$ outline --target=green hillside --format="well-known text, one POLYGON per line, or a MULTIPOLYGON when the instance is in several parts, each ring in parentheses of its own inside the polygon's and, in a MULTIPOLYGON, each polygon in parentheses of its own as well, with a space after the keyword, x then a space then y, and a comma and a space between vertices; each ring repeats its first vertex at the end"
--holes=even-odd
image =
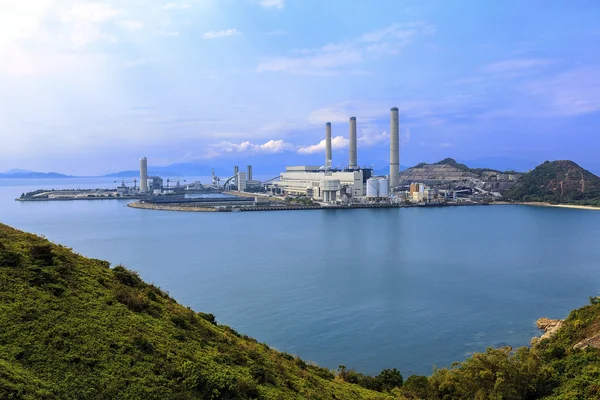
POLYGON ((545 162, 530 172, 522 175, 514 188, 507 194, 508 198, 519 201, 546 202, 565 204, 575 204, 600 206, 600 178, 571 161, 564 160, 560 161, 545 162))
POLYGON ((145 283, 135 274, 122 267, 110 269, 108 262, 81 257, 65 247, 54 245, 42 238, 0 225, 0 399, 187 399, 191 398, 214 399, 385 399, 390 396, 335 379, 329 370, 308 364, 298 358, 272 349, 215 322, 214 316, 196 312, 178 304, 163 290, 145 283))
POLYGON ((341 366, 335 373, 273 349, 216 322, 213 315, 196 312, 178 304, 165 291, 142 281, 138 275, 120 266, 111 269, 107 262, 83 257, 64 247, 52 244, 40 237, 22 232, 0 224, 0 399, 399 399, 592 399, 600 397, 600 303, 594 298, 588 306, 572 312, 556 336, 541 341, 532 348, 508 349, 490 349, 448 369, 435 370, 431 377, 411 376, 404 380, 397 370, 385 370, 375 377, 367 376, 341 366))

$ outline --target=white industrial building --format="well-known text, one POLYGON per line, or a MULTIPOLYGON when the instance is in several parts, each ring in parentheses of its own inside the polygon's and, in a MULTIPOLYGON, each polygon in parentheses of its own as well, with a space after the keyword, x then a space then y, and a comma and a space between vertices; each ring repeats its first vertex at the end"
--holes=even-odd
POLYGON ((280 180, 273 182, 271 188, 283 193, 291 195, 303 195, 324 201, 331 202, 342 199, 345 195, 348 198, 364 197, 365 193, 365 186, 366 178, 370 174, 370 170, 363 169, 338 171, 336 170, 326 170, 317 166, 287 166, 285 172, 281 173, 280 180))
POLYGON ((395 189, 398 183, 399 148, 398 127, 398 109, 394 107, 391 111, 390 118, 390 178, 371 178, 372 170, 368 168, 359 168, 357 160, 357 140, 356 117, 351 117, 349 121, 349 163, 347 168, 343 170, 332 169, 331 123, 326 123, 325 156, 325 162, 324 167, 314 166, 289 166, 281 175, 279 180, 273 182, 270 188, 273 192, 291 195, 302 195, 326 202, 334 202, 347 199, 367 198, 371 201, 375 200, 388 199, 391 191, 395 189))

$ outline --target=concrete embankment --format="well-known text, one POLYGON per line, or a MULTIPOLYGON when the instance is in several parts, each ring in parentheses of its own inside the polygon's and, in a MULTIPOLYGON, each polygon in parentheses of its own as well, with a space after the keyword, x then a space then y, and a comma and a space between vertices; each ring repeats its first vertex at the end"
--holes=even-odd
POLYGON ((366 204, 344 205, 295 205, 291 204, 287 205, 255 206, 216 206, 198 205, 198 203, 157 203, 135 202, 128 204, 128 207, 152 210, 174 211, 189 212, 246 212, 269 211, 288 211, 311 210, 337 210, 360 209, 387 208, 403 208, 418 207, 423 208, 446 207, 485 205, 486 204, 434 204, 428 205, 406 204, 401 205, 393 204, 366 204))
POLYGON ((162 204, 144 203, 138 201, 127 204, 127 206, 133 208, 152 210, 174 211, 195 212, 214 212, 219 211, 212 207, 200 207, 192 205, 166 204, 162 204))

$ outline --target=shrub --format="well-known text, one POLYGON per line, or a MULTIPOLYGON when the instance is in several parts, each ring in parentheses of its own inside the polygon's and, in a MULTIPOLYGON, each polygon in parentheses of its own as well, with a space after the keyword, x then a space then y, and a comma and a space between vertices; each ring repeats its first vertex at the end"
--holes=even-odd
POLYGON ((135 293, 130 289, 126 287, 121 287, 115 290, 115 296, 118 302, 123 304, 130 310, 136 312, 142 312, 147 310, 150 306, 149 302, 143 295, 139 293, 135 293))
POLYGON ((49 243, 42 243, 40 244, 35 244, 31 246, 30 251, 30 256, 33 262, 41 266, 49 266, 53 264, 54 255, 53 252, 53 246, 49 243))
POLYGON ((211 313, 207 313, 199 312, 196 314, 203 319, 207 321, 216 326, 218 325, 215 315, 211 313))
POLYGON ((0 247, 0 267, 18 267, 22 265, 22 256, 18 253, 10 251, 0 247))
POLYGON ((413 399, 417 399, 428 398, 430 391, 430 387, 429 382, 427 377, 415 375, 411 375, 402 385, 402 394, 406 397, 413 399))
POLYGON ((113 273, 117 280, 121 283, 128 286, 132 287, 136 287, 141 286, 143 282, 137 273, 133 271, 131 271, 120 265, 113 268, 113 273))
POLYGON ((403 384, 403 378, 400 372, 395 368, 391 369, 385 369, 381 371, 377 378, 381 386, 381 390, 388 391, 396 387, 401 387, 403 384))
POLYGON ((155 349, 155 346, 146 338, 142 336, 135 336, 133 340, 133 342, 134 346, 146 353, 153 353, 155 349))

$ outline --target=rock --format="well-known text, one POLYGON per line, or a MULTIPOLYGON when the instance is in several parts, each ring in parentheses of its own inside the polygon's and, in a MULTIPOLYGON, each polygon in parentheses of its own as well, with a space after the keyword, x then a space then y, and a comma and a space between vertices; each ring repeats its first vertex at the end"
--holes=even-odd
POLYGON ((588 347, 596 348, 600 348, 600 334, 598 334, 590 338, 585 339, 573 346, 574 349, 584 349, 588 347))
POLYGON ((545 318, 541 318, 537 320, 536 324, 538 328, 546 332, 539 338, 533 338, 531 343, 541 340, 549 338, 557 332, 561 327, 564 321, 562 320, 545 318))

